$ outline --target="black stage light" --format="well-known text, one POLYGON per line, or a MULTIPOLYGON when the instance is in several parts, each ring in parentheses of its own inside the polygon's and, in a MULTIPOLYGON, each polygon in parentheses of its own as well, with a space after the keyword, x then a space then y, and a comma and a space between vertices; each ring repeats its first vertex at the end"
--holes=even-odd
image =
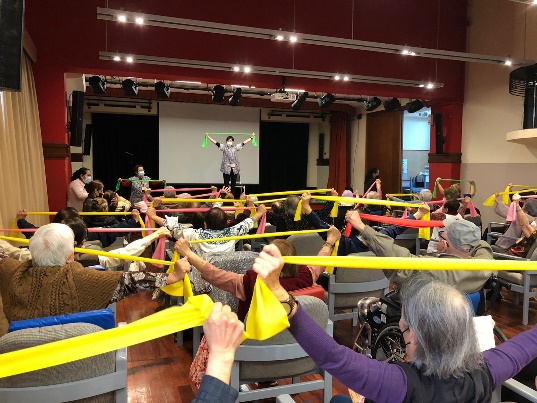
POLYGON ((212 101, 215 102, 223 102, 224 100, 224 96, 226 91, 224 87, 221 85, 218 85, 214 86, 211 92, 212 92, 212 101))
POLYGON ((335 102, 335 98, 333 94, 329 93, 327 93, 322 97, 318 99, 318 101, 319 107, 323 108, 327 108, 328 107, 335 102))
POLYGON ((306 100, 308 96, 308 92, 305 91, 305 92, 300 93, 297 98, 292 104, 291 107, 294 111, 298 111, 306 100))
POLYGON ((93 76, 89 78, 89 84, 92 89, 93 93, 96 95, 104 95, 106 92, 106 81, 99 76, 93 76))
POLYGON ((125 79, 121 84, 125 95, 128 96, 137 96, 138 92, 138 84, 131 79, 125 79))
POLYGON ((242 96, 242 89, 240 88, 236 88, 233 92, 232 96, 229 99, 229 105, 233 106, 237 106, 239 103, 239 101, 242 96))
POLYGON ((407 103, 407 105, 406 105, 408 113, 414 113, 420 110, 425 107, 425 106, 421 100, 418 99, 407 103))
POLYGON ((167 85, 162 81, 158 81, 157 83, 156 81, 154 88, 158 98, 161 99, 168 99, 170 95, 170 87, 167 85))
POLYGON ((373 111, 379 107, 382 103, 382 102, 378 97, 374 97, 364 102, 364 106, 367 112, 373 111))
POLYGON ((392 98, 387 100, 383 103, 385 111, 389 112, 392 111, 397 110, 401 105, 400 100, 396 98, 392 98))

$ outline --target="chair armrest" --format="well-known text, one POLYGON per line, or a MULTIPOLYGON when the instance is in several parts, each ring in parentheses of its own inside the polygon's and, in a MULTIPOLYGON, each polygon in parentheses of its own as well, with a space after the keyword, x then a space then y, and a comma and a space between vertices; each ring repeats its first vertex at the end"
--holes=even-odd
POLYGON ((520 257, 497 252, 493 252, 493 255, 494 259, 503 260, 514 260, 525 261, 529 261, 529 259, 527 258, 520 257))
POLYGON ((505 387, 512 390, 522 397, 532 402, 537 402, 537 391, 513 379, 509 379, 501 385, 505 387))

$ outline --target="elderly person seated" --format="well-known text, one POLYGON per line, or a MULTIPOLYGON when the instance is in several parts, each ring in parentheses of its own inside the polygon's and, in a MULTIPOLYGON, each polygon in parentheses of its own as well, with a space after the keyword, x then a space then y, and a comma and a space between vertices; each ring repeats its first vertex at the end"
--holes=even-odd
POLYGON ((136 292, 150 290, 158 291, 160 287, 182 280, 184 275, 180 269, 169 274, 164 273, 99 271, 90 269, 84 269, 79 263, 74 261, 74 250, 75 240, 73 232, 67 225, 53 223, 40 227, 30 241, 29 249, 32 257, 31 261, 21 262, 7 257, 0 259, 0 289, 5 315, 9 321, 59 315, 101 309, 136 292))
POLYGON ((389 200, 397 202, 410 203, 414 204, 415 203, 419 203, 428 202, 432 200, 432 192, 428 189, 422 189, 417 196, 417 199, 409 201, 407 201, 391 195, 390 194, 386 194, 386 196, 389 200))
MULTIPOLYGON (((493 259, 492 249, 486 242, 481 240, 481 233, 478 227, 470 221, 462 220, 444 221, 446 231, 440 233, 437 248, 440 257, 459 258, 493 259)), ((394 244, 394 239, 376 231, 362 221, 358 212, 354 210, 347 213, 346 219, 354 228, 360 232, 362 241, 378 256, 434 258, 434 256, 416 256, 411 254, 408 249, 394 244)), ((457 288, 466 293, 473 293, 481 290, 485 282, 497 271, 482 270, 478 271, 474 270, 431 270, 430 273, 435 277, 457 288)), ((414 270, 383 270, 388 279, 398 285, 413 274, 414 270)), ((441 265, 440 261, 431 264, 441 265)))
POLYGON ((517 222, 521 229, 523 237, 516 242, 508 251, 507 253, 518 257, 531 258, 528 254, 536 240, 537 236, 537 220, 528 221, 527 215, 519 205, 521 195, 515 194, 512 198, 516 205, 517 222))
POLYGON ((414 275, 407 280, 402 289, 402 314, 399 324, 404 339, 408 361, 395 363, 377 361, 339 344, 322 329, 300 306, 296 299, 281 286, 279 275, 284 263, 278 249, 272 245, 267 245, 253 264, 253 269, 282 304, 290 319, 290 331, 300 345, 319 366, 330 373, 347 387, 373 401, 394 403, 405 402, 490 402, 492 395, 492 390, 514 375, 537 356, 537 327, 522 333, 495 348, 480 354, 473 323, 473 311, 466 296, 453 287, 424 273, 414 275))
MULTIPOLYGON (((149 208, 147 214, 154 222, 169 229, 175 239, 183 238, 189 241, 228 237, 245 235, 252 229, 254 225, 266 212, 266 207, 262 204, 258 206, 256 214, 252 217, 244 220, 234 226, 226 228, 227 222, 227 215, 220 207, 212 207, 205 215, 205 223, 204 228, 197 229, 189 228, 179 223, 177 217, 172 217, 168 216, 164 219, 158 217, 154 208, 149 208)), ((234 251, 237 240, 221 241, 196 243, 193 247, 197 254, 205 253, 228 252, 234 251)))

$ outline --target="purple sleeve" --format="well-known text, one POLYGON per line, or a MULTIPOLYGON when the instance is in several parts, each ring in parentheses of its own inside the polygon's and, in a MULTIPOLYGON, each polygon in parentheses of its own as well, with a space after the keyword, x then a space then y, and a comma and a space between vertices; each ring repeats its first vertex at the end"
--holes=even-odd
POLYGON ((299 306, 297 312, 290 320, 290 331, 300 345, 318 366, 327 371, 349 388, 376 402, 389 402, 394 403, 403 402, 406 394, 407 386, 406 376, 403 370, 398 366, 374 360, 367 357, 339 344, 329 335, 299 306))
POLYGON ((493 383, 493 389, 522 370, 523 367, 537 357, 537 326, 534 326, 533 328, 520 334, 492 349, 485 351, 483 355, 491 375, 493 383))

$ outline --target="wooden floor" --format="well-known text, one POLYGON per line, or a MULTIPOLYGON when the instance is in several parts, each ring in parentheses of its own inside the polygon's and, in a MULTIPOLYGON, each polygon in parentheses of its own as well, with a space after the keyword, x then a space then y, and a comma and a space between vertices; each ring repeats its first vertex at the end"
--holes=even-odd
MULTIPOLYGON (((188 374, 192 359, 192 342, 186 341, 183 347, 177 347, 174 343, 173 336, 170 335, 128 348, 128 394, 130 403, 162 403, 169 402, 182 403, 191 402, 195 395, 195 391, 189 380, 188 374)), ((530 328, 522 325, 522 307, 513 305, 506 293, 505 298, 494 306, 493 318, 508 338, 530 328)), ((118 321, 131 322, 154 313, 159 304, 150 300, 150 293, 143 293, 118 302, 118 321)), ((356 328, 352 327, 351 320, 337 321, 334 326, 334 337, 339 343, 351 347, 356 334, 356 328)), ((316 403, 322 401, 321 391, 295 395, 294 400, 299 403, 304 402, 316 403)), ((530 314, 529 321, 530 325, 537 323, 537 302, 530 302, 530 314)), ((333 387, 333 394, 349 394, 347 389, 334 378, 333 387)), ((264 402, 275 401, 267 398, 264 402)))

